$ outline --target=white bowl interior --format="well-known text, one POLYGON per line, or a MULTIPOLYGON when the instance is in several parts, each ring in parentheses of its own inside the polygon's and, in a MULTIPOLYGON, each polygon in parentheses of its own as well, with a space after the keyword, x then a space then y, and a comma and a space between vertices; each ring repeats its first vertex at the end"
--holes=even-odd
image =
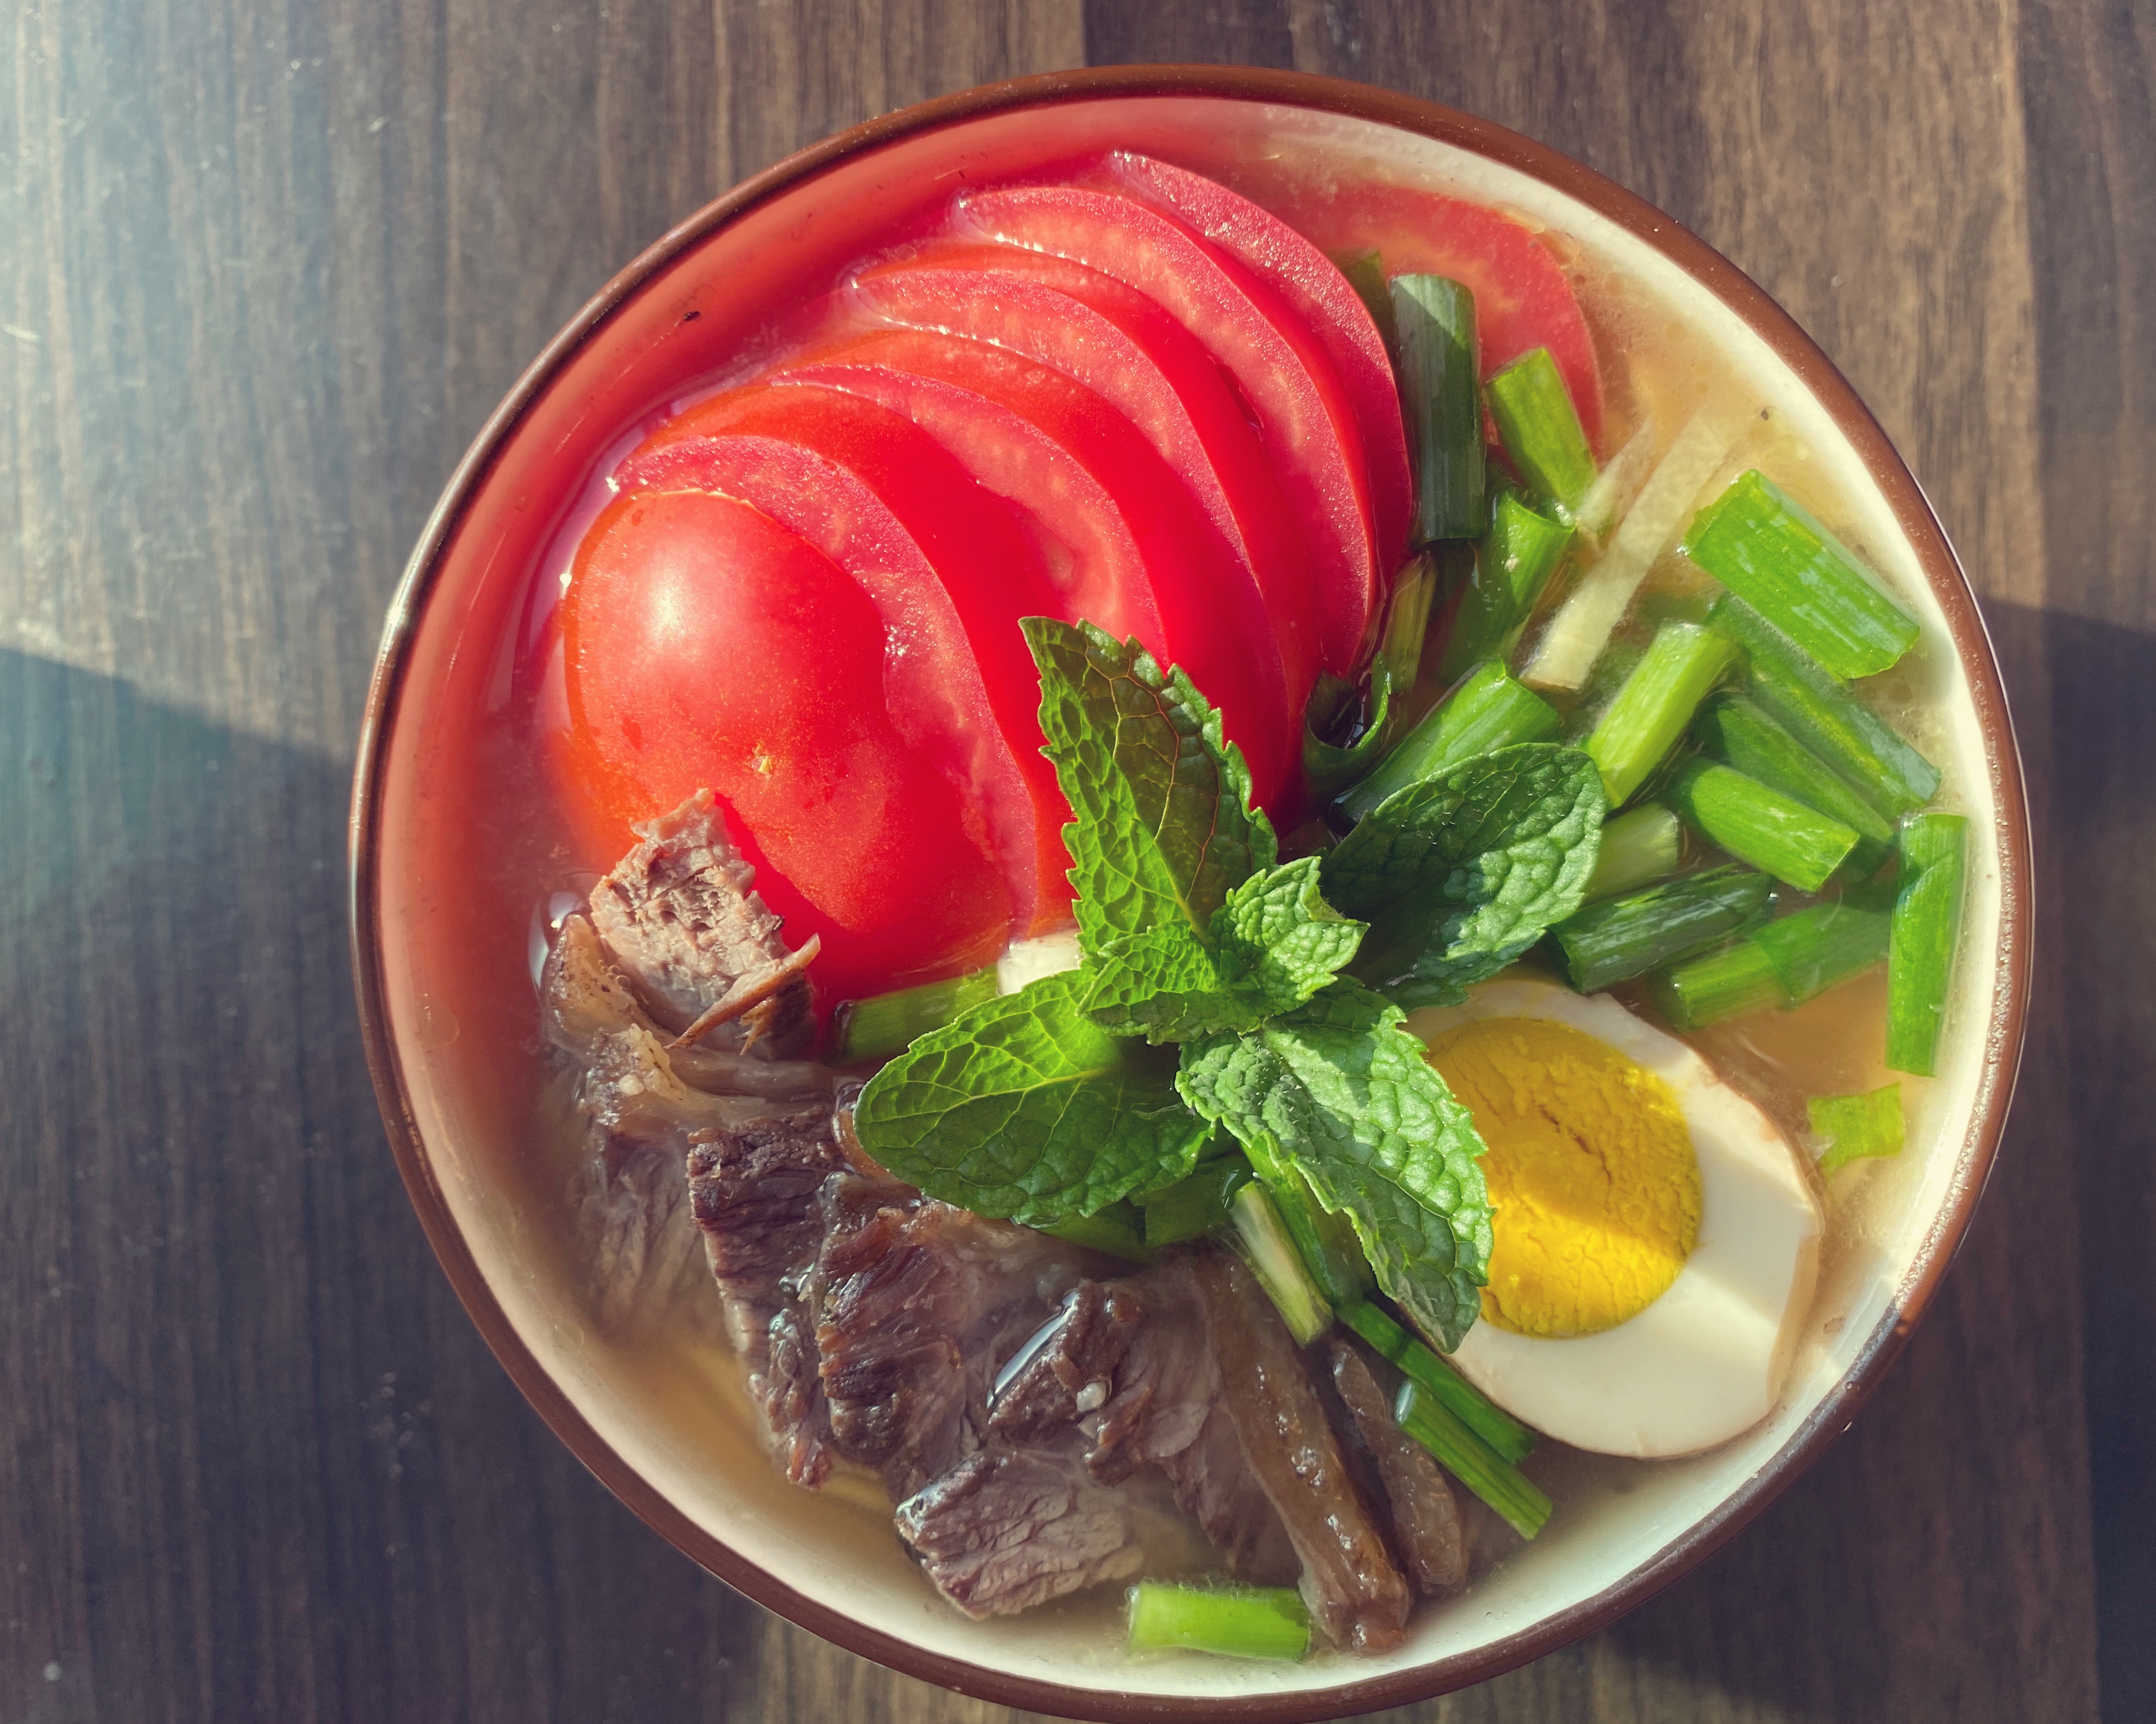
MULTIPOLYGON (((382 954, 390 1017, 417 1125, 451 1215, 516 1333, 594 1431, 690 1521, 808 1598, 911 1646, 990 1671, 1117 1695, 1207 1696, 1312 1692, 1471 1654, 1592 1599, 1658 1558, 1776 1462, 1887 1325, 1969 1172, 1974 1117, 2001 1073, 1993 1052, 2003 1032, 2003 841, 1979 844, 1941 1075, 1917 1099, 1909 1150, 1836 1195, 1842 1212, 1781 1411, 1741 1440, 1687 1461, 1644 1464, 1564 1454, 1541 1466, 1561 1505, 1543 1536, 1506 1557, 1456 1601, 1423 1611, 1406 1645, 1388 1656, 1278 1667, 1177 1655, 1133 1664, 1119 1654, 1107 1609, 1086 1601, 990 1625, 968 1621, 931 1595, 887 1526, 835 1490, 817 1496, 788 1487, 764 1456, 729 1361, 697 1338, 658 1347, 612 1340, 592 1318, 534 1158, 530 1091, 536 1060, 527 1022, 488 1037, 464 1027, 507 996, 474 983, 470 972, 521 955, 524 919, 498 937, 474 925, 502 909, 455 867, 474 836, 456 825, 473 750, 444 739, 475 733, 502 687, 501 646, 536 568, 557 558, 572 497, 520 492, 514 507, 548 515, 545 534, 520 538, 475 515, 449 551, 421 625, 388 749, 381 837, 382 954)), ((1813 451, 1830 488, 1851 501, 1853 538, 1925 621, 1925 644, 1909 673, 1933 728, 1919 738, 1980 834, 1998 833, 1996 788, 1964 672, 1914 553, 1857 455, 1794 374, 1738 316, 1657 252, 1586 205, 1519 171, 1424 137, 1325 112, 1218 98, 1111 98, 981 118, 903 140, 752 212, 678 261, 645 294, 713 308, 704 355, 740 344, 789 284, 826 275, 860 244, 809 214, 839 196, 900 199, 946 195, 972 168, 1116 144, 1146 150, 1254 187, 1287 164, 1371 172, 1525 211, 1639 280, 1735 365, 1813 451)), ((577 407, 601 376, 647 408, 680 380, 678 317, 579 354, 514 440, 539 440, 583 472, 595 472, 627 419, 577 407)))

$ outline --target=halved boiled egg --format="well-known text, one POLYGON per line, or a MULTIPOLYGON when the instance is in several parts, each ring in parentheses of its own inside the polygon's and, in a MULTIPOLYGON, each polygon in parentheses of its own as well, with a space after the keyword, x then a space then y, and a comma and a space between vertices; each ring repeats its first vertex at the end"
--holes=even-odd
POLYGON ((1642 1457, 1683 1454, 1709 1447, 1748 1429, 1775 1406, 1814 1285, 1822 1223, 1820 1206, 1789 1140, 1757 1105, 1724 1083, 1699 1054, 1605 996, 1584 997, 1546 982, 1504 981, 1481 986, 1464 1006, 1418 1011, 1407 1022, 1490 1146, 1482 1163, 1495 1212, 1492 1251, 1481 1315, 1451 1360, 1491 1399, 1539 1431, 1584 1450, 1642 1457))

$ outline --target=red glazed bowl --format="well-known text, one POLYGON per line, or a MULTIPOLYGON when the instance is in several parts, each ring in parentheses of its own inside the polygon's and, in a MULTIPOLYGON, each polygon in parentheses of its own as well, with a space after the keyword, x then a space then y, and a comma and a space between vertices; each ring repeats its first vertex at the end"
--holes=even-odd
POLYGON ((353 949, 367 1052, 392 1144, 422 1222, 456 1290, 504 1365, 561 1438, 649 1525, 711 1572, 788 1619, 896 1669, 1002 1703, 1087 1718, 1304 1720, 1401 1704, 1488 1679, 1608 1622, 1698 1562, 1773 1499, 1851 1419, 1922 1312, 1970 1218, 2004 1128, 2030 989, 2029 831, 2016 747, 1995 662, 1968 583, 1915 481, 1846 382, 1787 315, 1725 259, 1636 198, 1578 163, 1482 120, 1361 85, 1241 68, 1135 67, 1061 74, 984 87, 899 111, 798 153, 701 211, 630 265, 547 347, 491 418, 450 481, 414 553, 388 620, 362 737, 352 821, 353 949), (1868 1177, 1859 1220, 1830 1251, 1782 1408, 1755 1431, 1702 1457, 1645 1465, 1563 1456, 1550 1483, 1560 1512, 1534 1544, 1510 1552, 1458 1598, 1424 1610, 1400 1652, 1276 1667, 1182 1655, 1127 1660, 1102 1601, 1076 1601, 1004 1623, 973 1624, 936 1599, 872 1508, 790 1488, 765 1459, 728 1362, 700 1339, 621 1341, 594 1317, 567 1248, 541 1119, 528 947, 542 883, 593 865, 513 812, 539 785, 515 728, 528 651, 593 477, 611 465, 628 427, 742 351, 773 314, 967 178, 1116 145, 1164 156, 1263 195, 1282 173, 1371 172, 1522 210, 1631 276, 1725 353, 1853 501, 1858 541, 1928 625, 1912 677, 1931 718, 1924 738, 1983 835, 1971 874, 1968 934, 1938 1078, 1917 1103, 1908 1152, 1868 1177))

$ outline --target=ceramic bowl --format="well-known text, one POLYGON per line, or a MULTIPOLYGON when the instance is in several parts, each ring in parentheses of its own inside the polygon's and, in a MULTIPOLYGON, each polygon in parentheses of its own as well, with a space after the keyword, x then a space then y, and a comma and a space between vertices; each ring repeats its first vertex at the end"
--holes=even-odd
POLYGON ((493 415, 451 480, 413 555, 388 623, 361 747, 353 816, 353 939, 367 1045, 390 1138, 419 1216, 458 1293, 504 1365, 562 1439, 662 1536, 753 1599, 852 1650, 968 1694, 1053 1713, 1108 1719, 1302 1720, 1407 1702, 1491 1677, 1606 1623, 1703 1558, 1758 1511, 1849 1423, 1926 1306, 1969 1221, 2004 1128, 2029 995, 2029 833, 2015 745, 1995 662, 1969 588, 1917 483, 1851 388, 1791 319, 1736 268, 1673 221, 1586 167, 1486 121, 1376 89, 1296 75, 1203 67, 1096 69, 994 85, 904 110, 802 152, 711 203, 632 263, 549 345, 493 415), (983 1625, 935 1599, 879 1515, 839 1494, 796 1491, 767 1462, 727 1361, 701 1343, 621 1340, 595 1315, 563 1244, 557 1176, 536 1145, 538 1068, 529 960, 537 881, 578 862, 495 813, 529 771, 505 718, 520 698, 520 663, 579 526, 579 499, 618 455, 625 429, 752 342, 773 309, 973 176, 1110 146, 1133 147, 1233 178, 1278 162, 1333 164, 1440 188, 1522 212, 1636 278, 1724 350, 1853 502, 1857 541, 1922 614, 1928 643, 1910 674, 1937 716, 1928 736, 1974 821, 1969 927, 1939 1080, 1922 1093, 1907 1154, 1866 1175, 1858 1225, 1839 1228, 1779 1412, 1745 1437, 1696 1459, 1648 1465, 1556 1458, 1557 1518, 1532 1545, 1512 1549, 1460 1599, 1424 1610, 1399 1652, 1282 1667, 1177 1655, 1134 1662, 1119 1653, 1107 1606, 1084 1602, 983 1625))

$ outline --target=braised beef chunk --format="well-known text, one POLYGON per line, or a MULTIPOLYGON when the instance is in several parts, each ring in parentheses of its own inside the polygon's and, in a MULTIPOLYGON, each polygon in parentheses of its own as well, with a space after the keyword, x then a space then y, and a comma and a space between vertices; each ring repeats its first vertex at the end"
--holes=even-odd
POLYGON ((779 937, 781 921, 751 888, 754 870, 734 852, 709 790, 701 790, 674 811, 635 829, 642 841, 592 892, 592 915, 597 930, 655 1022, 677 1036, 729 999, 753 996, 757 1001, 746 1014, 712 1027, 704 1039, 724 1051, 754 1051, 775 1058, 791 1058, 808 1050, 814 1028, 806 952, 793 954, 779 937))
POLYGON ((707 1128, 690 1134, 686 1181, 713 1274, 723 1294, 733 1299, 767 1299, 790 1277, 798 1276, 816 1261, 824 1242, 824 1223, 820 1198, 826 1180, 848 1166, 838 1146, 831 1112, 824 1109, 759 1118, 735 1128, 707 1128))
POLYGON ((1022 1366, 997 1390, 989 1421, 989 1428, 1018 1443, 1039 1438, 1071 1426, 1106 1404, 1116 1384, 1117 1368, 1147 1313, 1134 1280, 1108 1284, 1089 1280, 1081 1283, 1038 1339, 1029 1358, 1015 1358, 1001 1368, 1022 1366))
POLYGON ((995 1444, 968 1457, 898 1506, 896 1523, 937 1589, 968 1613, 980 1618, 1022 1610, 1086 1588, 1135 1578, 1146 1567, 1146 1551, 1127 1494, 1094 1481, 1082 1461, 1082 1443, 1073 1434, 1055 1446, 995 1444))
POLYGON ((1118 1482, 1142 1465, 1158 1466, 1167 1477, 1183 1511, 1196 1520, 1235 1575, 1254 1584, 1292 1584, 1302 1567, 1285 1525, 1245 1454, 1243 1443, 1224 1399, 1219 1363, 1210 1345, 1192 1253, 1179 1251, 1166 1255, 1135 1280, 1148 1315, 1130 1342, 1118 1372, 1116 1390, 1098 1421, 1089 1464, 1103 1482, 1118 1482))
POLYGON ((1400 1428, 1370 1366, 1352 1342, 1336 1335, 1327 1346, 1332 1382, 1347 1416, 1340 1426, 1346 1447, 1374 1474, 1373 1499, 1386 1504, 1395 1552, 1419 1592, 1428 1597, 1457 1587, 1466 1577, 1468 1558, 1468 1533, 1450 1485, 1430 1452, 1400 1428))
POLYGON ((1359 1492, 1295 1344, 1262 1291, 1237 1261, 1217 1251, 1199 1258, 1196 1274, 1210 1348, 1218 1359, 1224 1399, 1249 1464, 1284 1524, 1303 1566, 1300 1588, 1316 1622, 1335 1644, 1379 1652, 1399 1644, 1413 1598, 1359 1492))

